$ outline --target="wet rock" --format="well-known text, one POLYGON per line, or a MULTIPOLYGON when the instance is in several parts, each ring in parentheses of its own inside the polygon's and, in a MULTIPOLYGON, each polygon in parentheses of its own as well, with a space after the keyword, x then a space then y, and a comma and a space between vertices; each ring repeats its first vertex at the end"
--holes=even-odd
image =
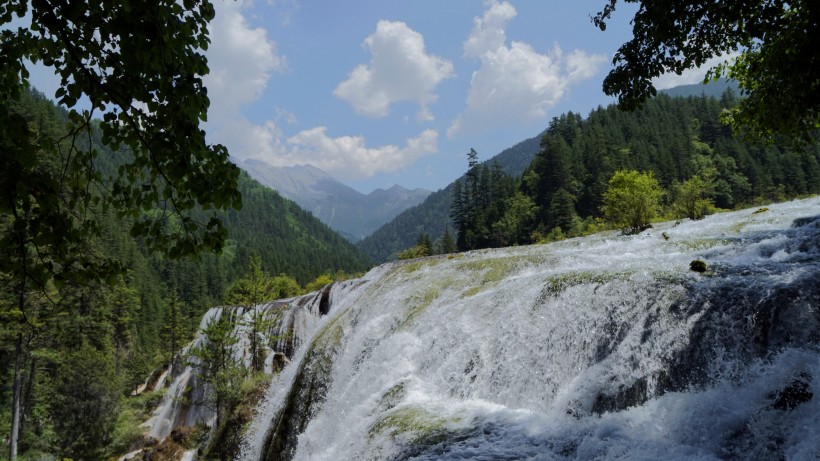
POLYGON ((810 401, 813 397, 813 393, 810 386, 813 377, 807 373, 803 372, 786 387, 774 393, 769 397, 774 400, 770 407, 780 410, 791 410, 804 403, 810 401))
POLYGON ((704 261, 700 260, 694 260, 690 262, 690 270, 695 272, 702 273, 706 272, 708 270, 708 266, 707 265, 704 261))

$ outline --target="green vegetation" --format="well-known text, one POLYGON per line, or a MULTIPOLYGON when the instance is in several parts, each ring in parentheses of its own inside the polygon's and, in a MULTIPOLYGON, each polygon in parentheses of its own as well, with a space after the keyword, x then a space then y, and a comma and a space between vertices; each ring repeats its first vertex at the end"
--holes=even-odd
POLYGON ((235 362, 233 355, 233 346, 239 341, 234 332, 234 322, 229 311, 224 311, 221 315, 211 320, 205 327, 201 333, 207 338, 200 347, 192 350, 192 355, 198 359, 199 365, 199 376, 207 385, 210 390, 208 395, 210 406, 216 413, 215 427, 219 428, 224 423, 227 416, 240 402, 241 392, 241 387, 247 375, 247 371, 242 364, 235 362))
MULTIPOLYGON (((710 71, 707 79, 724 75, 737 81, 745 97, 738 105, 728 109, 727 117, 737 132, 771 140, 776 135, 786 135, 799 144, 814 144, 816 131, 820 126, 820 72, 816 66, 817 52, 814 38, 818 34, 817 5, 813 0, 793 0, 748 1, 727 3, 715 0, 696 2, 657 2, 642 0, 624 0, 640 5, 632 21, 634 37, 619 49, 613 61, 615 67, 604 80, 604 91, 610 95, 617 95, 622 108, 633 109, 657 93, 651 80, 666 73, 678 73, 702 65, 710 59, 738 52, 739 56, 734 61, 726 61, 710 71)), ((592 20, 601 30, 605 29, 618 0, 609 0, 592 20)))
MULTIPOLYGON (((450 217, 454 184, 452 183, 446 187, 433 193, 421 204, 404 211, 391 221, 358 243, 357 247, 374 261, 383 262, 392 259, 403 250, 413 247, 419 235, 424 234, 430 235, 433 240, 442 243, 445 233, 452 233, 455 227, 450 217)), ((520 176, 531 162, 533 157, 539 150, 540 135, 521 142, 495 156, 492 162, 498 164, 506 175, 520 176)), ((453 245, 446 251, 440 248, 440 253, 450 253, 456 251, 453 245)))
POLYGON ((602 210, 606 218, 626 234, 636 234, 650 227, 652 220, 656 218, 660 209, 660 200, 663 195, 663 191, 652 173, 642 173, 635 171, 618 170, 609 181, 609 187, 604 194, 602 210))
MULTIPOLYGON (((19 393, 18 452, 27 457, 40 453, 85 459, 99 459, 117 454, 130 443, 138 416, 131 408, 131 392, 156 369, 165 366, 191 338, 203 313, 211 306, 224 303, 230 287, 232 300, 242 305, 250 301, 240 279, 254 260, 263 274, 290 274, 272 277, 272 291, 258 296, 263 301, 302 293, 301 284, 323 284, 363 271, 369 264, 351 244, 292 203, 241 174, 237 184, 243 196, 244 209, 217 213, 230 234, 221 254, 202 253, 196 258, 172 259, 151 251, 144 239, 129 235, 133 220, 101 205, 89 206, 88 216, 94 217, 99 234, 84 235, 88 242, 75 247, 87 253, 78 255, 73 266, 105 261, 111 272, 103 274, 107 280, 96 281, 63 271, 51 244, 20 253, 11 245, 16 237, 12 214, 0 209, 0 342, 0 440, 8 456, 15 395, 19 393), (5 264, 22 255, 40 254, 43 269, 51 279, 41 278, 30 263, 24 285, 17 269, 5 264), (101 384, 82 390, 80 370, 94 370, 101 384), (87 440, 78 436, 76 431, 90 423, 96 424, 87 440), (106 404, 91 405, 95 398, 106 404)), ((23 92, 18 99, 9 101, 8 107, 25 119, 28 126, 39 126, 39 142, 62 137, 68 115, 35 92, 23 92)), ((96 150, 95 167, 99 173, 116 172, 126 154, 99 145, 99 132, 91 131, 90 145, 96 150)), ((209 213, 194 209, 191 216, 207 217, 209 213)), ((59 155, 43 151, 42 161, 59 155)))
MULTIPOLYGON (((721 121, 721 113, 737 105, 738 100, 730 90, 719 99, 704 97, 671 98, 665 95, 646 101, 642 109, 623 113, 614 105, 592 111, 586 119, 575 113, 568 113, 553 119, 541 140, 541 150, 519 178, 512 179, 489 164, 473 164, 466 175, 451 185, 450 215, 462 250, 554 241, 597 232, 611 225, 631 233, 651 224, 651 219, 700 219, 712 212, 820 192, 820 143, 807 144, 797 148, 786 143, 755 145, 741 141, 721 121), (618 182, 632 175, 650 175, 665 193, 660 198, 656 187, 635 195, 623 185, 610 189, 610 179, 618 182), (659 198, 658 206, 640 210, 640 196, 659 198), (638 211, 634 223, 619 220, 636 207, 638 211), (604 206, 607 195, 610 201, 604 206)), ((432 241, 439 237, 430 232, 432 241)))
POLYGON ((431 445, 442 441, 446 435, 445 425, 448 421, 444 418, 439 417, 422 408, 409 406, 396 409, 385 415, 372 425, 369 432, 371 438, 377 435, 386 435, 392 438, 405 437, 412 437, 407 441, 411 444, 431 445))

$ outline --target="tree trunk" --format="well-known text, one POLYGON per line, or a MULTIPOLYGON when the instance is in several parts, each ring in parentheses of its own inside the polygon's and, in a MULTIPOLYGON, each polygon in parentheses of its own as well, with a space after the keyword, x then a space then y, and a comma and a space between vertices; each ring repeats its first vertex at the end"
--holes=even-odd
POLYGON ((22 332, 18 332, 16 343, 15 358, 15 367, 13 389, 12 418, 10 439, 9 440, 9 461, 17 461, 17 453, 20 425, 21 394, 22 382, 21 363, 23 359, 22 340, 22 332))
POLYGON ((36 368, 36 358, 30 357, 25 358, 29 363, 29 370, 27 375, 25 378, 25 389, 22 395, 21 409, 19 429, 19 434, 23 434, 25 431, 26 423, 31 413, 33 405, 32 398, 36 368))

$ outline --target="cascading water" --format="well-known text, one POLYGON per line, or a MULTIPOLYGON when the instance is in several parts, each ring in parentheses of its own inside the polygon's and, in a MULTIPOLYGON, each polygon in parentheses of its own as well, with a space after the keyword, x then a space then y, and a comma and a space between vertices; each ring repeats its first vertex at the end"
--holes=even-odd
MULTIPOLYGON (((251 364, 249 332, 254 316, 262 315, 269 330, 263 336, 276 339, 275 344, 260 344, 266 353, 265 370, 269 373, 283 364, 275 361, 287 362, 295 351, 311 336, 320 316, 327 313, 330 285, 323 290, 296 298, 276 301, 247 308, 237 307, 231 308, 219 307, 210 309, 200 322, 199 331, 204 330, 210 322, 217 320, 223 315, 231 315, 235 330, 234 335, 238 341, 233 347, 234 360, 248 369, 251 364)), ((202 346, 207 337, 199 334, 193 342, 183 349, 176 360, 165 373, 173 378, 160 405, 149 420, 143 425, 148 431, 147 435, 160 441, 168 437, 173 429, 184 426, 191 427, 202 423, 213 427, 215 414, 208 402, 209 388, 199 378, 196 357, 190 352, 202 346)), ((346 284, 340 284, 338 289, 342 289, 346 284)))
POLYGON ((764 211, 745 210, 706 217, 704 221, 662 224, 635 237, 607 233, 545 245, 483 251, 383 265, 369 272, 357 287, 330 293, 330 311, 290 364, 276 379, 247 434, 242 460, 408 460, 471 459, 502 460, 602 459, 819 459, 820 447, 820 310, 820 197, 775 205, 764 211), (691 260, 703 259, 711 269, 703 274, 688 270, 691 260))

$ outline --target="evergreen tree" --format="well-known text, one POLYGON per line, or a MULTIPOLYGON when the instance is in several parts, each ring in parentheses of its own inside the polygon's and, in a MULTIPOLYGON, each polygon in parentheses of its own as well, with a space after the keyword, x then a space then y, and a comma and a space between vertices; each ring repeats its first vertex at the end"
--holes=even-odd
POLYGON ((243 366, 234 360, 233 347, 240 340, 235 336, 234 327, 230 311, 223 311, 219 316, 213 319, 207 324, 202 333, 206 338, 203 345, 193 350, 192 355, 198 359, 198 370, 199 376, 208 386, 210 393, 207 398, 216 414, 216 420, 215 427, 219 429, 226 420, 226 416, 235 408, 241 395, 241 385, 247 373, 243 366))
POLYGON ((439 251, 440 254, 447 254, 456 252, 457 250, 456 244, 449 229, 446 228, 440 242, 439 251))

